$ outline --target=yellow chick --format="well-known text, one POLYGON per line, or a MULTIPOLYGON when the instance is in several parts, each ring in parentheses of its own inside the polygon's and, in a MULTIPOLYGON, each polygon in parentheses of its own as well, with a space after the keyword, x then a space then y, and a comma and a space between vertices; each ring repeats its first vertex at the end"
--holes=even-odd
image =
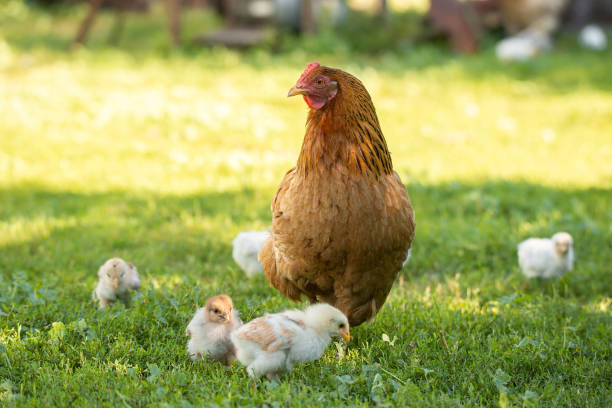
POLYGON ((322 303, 318 303, 308 307, 305 311, 291 310, 280 313, 266 315, 251 321, 231 334, 231 338, 236 350, 237 359, 246 366, 247 373, 253 379, 265 375, 270 379, 275 379, 280 372, 291 370, 295 362, 303 362, 314 361, 321 357, 334 336, 342 336, 346 341, 350 341, 349 323, 347 318, 341 311, 330 305, 322 303))
POLYGON ((99 302, 99 308, 104 308, 109 305, 114 303, 118 299, 125 304, 129 304, 130 298, 130 290, 136 290, 140 288, 141 284, 137 270, 134 265, 119 258, 111 258, 104 263, 98 270, 99 281, 94 293, 96 298, 99 302))
POLYGON ((230 339, 230 334, 235 330, 242 326, 242 322, 237 311, 233 308, 233 303, 230 297, 226 295, 219 295, 209 298, 203 308, 198 309, 186 329, 186 335, 190 338, 187 345, 187 351, 193 361, 206 355, 218 361, 227 366, 231 366, 233 360, 235 360, 235 349, 230 339))

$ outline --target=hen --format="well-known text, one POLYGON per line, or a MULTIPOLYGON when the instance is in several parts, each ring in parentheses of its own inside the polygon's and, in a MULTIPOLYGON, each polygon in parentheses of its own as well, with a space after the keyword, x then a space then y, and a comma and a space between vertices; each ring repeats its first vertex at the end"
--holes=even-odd
POLYGON ((303 294, 313 303, 319 301, 331 304, 341 310, 348 318, 352 327, 374 317, 383 305, 411 245, 415 231, 414 212, 405 187, 393 169, 391 158, 370 96, 359 79, 341 70, 322 66, 315 62, 308 66, 287 96, 302 95, 310 109, 303 143, 296 167, 288 171, 277 190, 271 205, 273 216, 271 235, 258 255, 265 274, 272 285, 291 300, 299 300, 303 294))

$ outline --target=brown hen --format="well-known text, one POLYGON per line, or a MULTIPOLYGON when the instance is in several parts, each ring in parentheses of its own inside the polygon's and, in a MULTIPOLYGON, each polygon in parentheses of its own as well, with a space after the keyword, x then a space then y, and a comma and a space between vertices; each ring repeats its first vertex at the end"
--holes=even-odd
POLYGON ((356 326, 374 317, 383 304, 406 257, 415 233, 414 211, 405 187, 393 169, 390 155, 370 96, 359 79, 343 71, 310 63, 288 96, 302 95, 310 108, 303 144, 296 167, 287 172, 272 201, 273 220, 271 234, 259 254, 266 277, 274 287, 291 300, 299 300, 303 294, 313 303, 319 301, 333 305, 347 315, 351 326, 356 326))

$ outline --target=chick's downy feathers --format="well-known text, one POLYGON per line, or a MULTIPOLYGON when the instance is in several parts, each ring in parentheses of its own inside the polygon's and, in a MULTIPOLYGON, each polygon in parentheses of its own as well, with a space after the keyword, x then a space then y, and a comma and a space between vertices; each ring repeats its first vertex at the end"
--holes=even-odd
POLYGON ((242 322, 237 312, 233 307, 233 303, 230 297, 226 295, 217 295, 208 299, 204 307, 198 309, 186 329, 186 334, 189 338, 187 346, 187 351, 192 360, 207 356, 219 361, 223 364, 229 366, 235 358, 235 350, 230 338, 230 334, 241 326, 242 322))
POLYGON ((127 262, 120 258, 111 258, 100 267, 98 271, 99 282, 94 293, 95 297, 99 302, 99 307, 103 308, 119 300, 128 305, 130 298, 130 290, 136 290, 140 288, 141 284, 137 269, 132 263, 127 262))
POLYGON ((354 327, 374 317, 383 305, 410 248, 415 232, 414 211, 405 187, 393 169, 391 157, 370 96, 361 81, 354 76, 341 70, 310 63, 288 95, 302 95, 309 108, 305 135, 295 168, 288 171, 278 188, 272 202, 272 223, 271 234, 259 254, 265 275, 272 285, 290 299, 298 300, 304 295, 313 303, 318 301, 328 303, 340 309, 354 327))
POLYGON ((257 257, 266 240, 270 237, 270 233, 267 231, 246 231, 238 234, 232 242, 233 248, 232 256, 234 260, 249 278, 257 274, 262 273, 263 269, 257 257))
POLYGON ((305 362, 317 360, 322 355, 334 336, 342 336, 345 340, 350 341, 349 322, 345 315, 339 310, 330 305, 321 303, 310 306, 305 311, 291 310, 280 313, 270 314, 254 319, 232 334, 232 341, 236 348, 238 360, 247 367, 248 374, 253 378, 265 375, 269 378, 274 378, 279 372, 290 371, 296 362, 305 362))
POLYGON ((536 277, 545 279, 562 276, 565 272, 573 268, 574 259, 573 240, 570 234, 563 232, 555 233, 551 238, 531 238, 521 242, 518 246, 518 261, 523 274, 528 278, 532 278, 536 277))

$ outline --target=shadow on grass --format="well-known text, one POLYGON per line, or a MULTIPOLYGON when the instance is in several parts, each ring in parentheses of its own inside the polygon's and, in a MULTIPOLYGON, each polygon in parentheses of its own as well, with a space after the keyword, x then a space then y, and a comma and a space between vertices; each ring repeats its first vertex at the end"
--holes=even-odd
MULTIPOLYGON (((176 195, 119 191, 88 193, 51 190, 37 185, 22 185, 0 191, 0 221, 6 225, 0 267, 7 272, 23 270, 42 277, 45 273, 75 270, 80 278, 95 270, 108 256, 122 256, 154 274, 163 274, 177 271, 195 277, 209 269, 236 268, 231 259, 231 239, 241 230, 266 228, 270 224, 269 204, 274 190, 250 190, 176 195)), ((516 264, 516 244, 527 237, 536 236, 547 237, 563 229, 574 235, 577 257, 576 270, 567 276, 568 294, 587 297, 612 293, 611 283, 605 277, 612 260, 612 213, 609 209, 612 192, 604 189, 560 189, 519 182, 488 181, 480 184, 454 182, 436 185, 407 185, 417 213, 417 234, 410 263, 403 273, 405 279, 437 279, 462 274, 470 285, 480 285, 496 282, 502 291, 505 282, 521 283, 516 264)), ((76 277, 69 274, 64 278, 70 280, 76 277)))
MULTIPOLYGON (((337 392, 340 380, 346 380, 346 392, 370 406, 373 384, 401 407, 422 400, 425 407, 432 396, 454 399, 447 406, 496 405, 499 395, 494 381, 511 390, 509 395, 516 403, 528 389, 543 405, 570 406, 604 406, 609 369, 606 341, 610 318, 608 312, 588 311, 588 304, 610 294, 609 266, 612 262, 611 191, 600 189, 559 189, 526 183, 490 181, 482 183, 408 184, 417 214, 417 233, 413 256, 403 275, 407 284, 395 286, 388 302, 373 322, 356 329, 346 357, 338 359, 330 352, 319 362, 297 366, 295 371, 281 379, 308 390, 302 397, 308 406, 335 398, 333 407, 347 404, 337 392), (529 235, 548 236, 561 228, 574 234, 578 259, 576 269, 558 282, 547 283, 515 297, 511 295, 522 280, 516 269, 515 244, 529 235), (470 305, 469 289, 477 289, 477 306, 470 305), (398 378, 408 386, 394 387, 391 380, 398 378), (424 297, 424 286, 433 286, 430 298, 424 297), (388 334, 394 345, 381 340, 382 334, 388 334), (542 299, 537 291, 554 292, 542 299)), ((159 401, 159 388, 181 391, 163 396, 165 402, 180 404, 184 397, 196 405, 201 401, 228 401, 238 395, 251 397, 249 381, 240 365, 229 371, 208 362, 190 362, 185 355, 184 329, 196 306, 212 293, 230 292, 245 320, 291 305, 261 277, 247 281, 231 260, 231 238, 240 230, 265 227, 270 222, 269 203, 274 189, 200 193, 181 195, 120 191, 85 193, 49 189, 35 184, 0 189, 0 226, 4 235, 0 251, 0 307, 5 335, 16 337, 0 350, 0 376, 11 381, 23 398, 39 400, 40 406, 50 406, 74 394, 81 406, 100 402, 137 404, 159 401), (134 261, 143 274, 143 288, 129 310, 120 305, 98 312, 89 300, 98 265, 114 254, 134 261), (59 339, 52 339, 52 322, 64 322, 66 329, 59 339), (118 364, 128 369, 127 375, 115 368, 118 364)), ((282 386, 266 389, 266 401, 288 401, 294 395, 282 386)))

